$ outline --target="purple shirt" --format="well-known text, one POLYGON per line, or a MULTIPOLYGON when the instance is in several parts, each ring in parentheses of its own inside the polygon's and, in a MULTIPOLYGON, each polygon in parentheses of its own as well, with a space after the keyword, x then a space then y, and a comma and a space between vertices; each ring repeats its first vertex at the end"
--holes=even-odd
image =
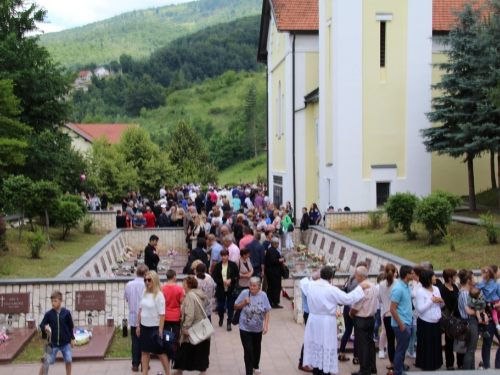
POLYGON ((259 196, 255 197, 254 204, 255 207, 263 207, 264 205, 264 198, 262 196, 258 195, 259 196))

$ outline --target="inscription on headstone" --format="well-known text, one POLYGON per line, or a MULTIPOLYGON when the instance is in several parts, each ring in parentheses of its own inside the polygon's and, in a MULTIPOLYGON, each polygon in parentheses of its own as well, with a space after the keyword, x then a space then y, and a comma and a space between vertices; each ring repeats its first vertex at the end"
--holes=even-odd
POLYGON ((28 313, 30 310, 30 293, 12 293, 8 294, 0 294, 0 313, 6 314, 19 313, 28 313))
POLYGON ((321 241, 320 248, 322 250, 323 250, 325 242, 325 238, 323 237, 321 241))
POLYGON ((101 259, 101 264, 103 268, 104 272, 107 272, 107 267, 103 256, 102 258, 101 256, 100 261, 101 259))
POLYGON ((345 255, 346 249, 345 247, 341 247, 340 253, 339 255, 339 259, 342 260, 343 260, 345 255))
POLYGON ((110 253, 109 249, 106 253, 109 263, 110 264, 112 265, 113 263, 110 253))
POLYGON ((355 266, 357 262, 357 260, 358 254, 355 252, 353 252, 351 257, 350 264, 351 266, 355 266))
POLYGON ((75 294, 75 311, 98 310, 105 310, 105 291, 76 291, 75 294))
POLYGON ((319 234, 315 233, 313 239, 312 243, 314 244, 312 245, 316 245, 316 243, 318 235, 319 234))
POLYGON ((370 258, 366 258, 367 268, 368 271, 370 271, 372 260, 370 258))
POLYGON ((329 254, 333 255, 335 246, 335 242, 333 241, 331 241, 329 249, 329 254))

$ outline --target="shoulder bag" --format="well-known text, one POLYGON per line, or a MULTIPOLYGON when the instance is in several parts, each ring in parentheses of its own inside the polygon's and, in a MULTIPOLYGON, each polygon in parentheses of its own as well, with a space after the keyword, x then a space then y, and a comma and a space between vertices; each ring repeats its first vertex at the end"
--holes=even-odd
MULTIPOLYGON (((232 323, 234 325, 238 325, 239 323, 240 316, 243 309, 244 308, 237 310, 236 309, 233 316, 232 323)), ((250 297, 250 291, 248 291, 248 297, 250 297)))
MULTIPOLYGON (((233 290, 231 295, 234 301, 236 300, 242 291, 242 288, 238 281, 233 287, 233 290)), ((239 260, 239 263, 238 272, 242 273, 240 271, 241 264, 241 260, 239 260)))
POLYGON ((294 227, 293 223, 290 223, 288 227, 287 232, 292 233, 294 231, 294 227))
POLYGON ((192 345, 197 345, 202 342, 210 338, 215 332, 213 327, 211 323, 206 314, 205 309, 202 305, 198 297, 195 294, 194 296, 202 311, 205 316, 205 318, 200 321, 192 326, 188 329, 189 335, 189 340, 192 345))
POLYGON ((290 272, 288 267, 283 263, 281 263, 281 268, 280 272, 283 279, 288 279, 290 275, 290 272))

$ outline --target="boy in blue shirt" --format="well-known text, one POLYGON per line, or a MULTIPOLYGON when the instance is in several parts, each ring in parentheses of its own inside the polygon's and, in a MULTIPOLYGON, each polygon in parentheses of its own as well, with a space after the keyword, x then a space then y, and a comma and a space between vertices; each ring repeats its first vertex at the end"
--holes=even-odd
MULTIPOLYGON (((62 353, 66 368, 66 374, 71 375, 71 365, 72 361, 71 348, 73 348, 75 339, 73 331, 74 326, 72 317, 69 311, 61 306, 62 302, 62 293, 58 291, 54 291, 51 295, 51 299, 52 309, 46 313, 40 325, 41 331, 45 330, 50 336, 53 349, 50 364, 54 364, 59 349, 62 353)), ((43 364, 39 371, 39 375, 43 375, 43 364)))

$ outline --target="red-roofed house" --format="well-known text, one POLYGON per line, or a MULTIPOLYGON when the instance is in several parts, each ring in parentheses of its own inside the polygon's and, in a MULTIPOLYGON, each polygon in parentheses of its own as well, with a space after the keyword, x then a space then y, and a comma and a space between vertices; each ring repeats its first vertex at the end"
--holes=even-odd
MULTIPOLYGON (((445 60, 444 47, 431 37, 449 32, 457 21, 456 12, 462 10, 467 0, 263 0, 257 61, 266 64, 268 93, 268 186, 275 204, 291 201, 293 207, 307 207, 316 202, 322 211, 328 206, 341 207, 349 206, 354 211, 373 210, 384 203, 391 194, 408 191, 424 197, 438 188, 459 195, 468 195, 467 167, 459 160, 427 153, 420 131, 431 126, 425 114, 431 111, 432 96, 440 94, 430 90, 440 80, 443 72, 432 65, 445 60)), ((490 187, 488 158, 479 158, 474 161, 476 189, 480 191, 490 187)), ((475 0, 475 7, 485 6, 488 0, 475 0)))
POLYGON ((126 128, 135 125, 129 124, 80 124, 66 123, 65 126, 61 127, 60 130, 66 133, 72 138, 72 143, 75 149, 84 152, 92 147, 93 140, 101 137, 105 135, 111 144, 118 143, 120 142, 120 137, 126 128))
POLYGON ((83 70, 78 73, 78 77, 81 81, 86 82, 90 81, 92 76, 92 72, 89 70, 83 70))

